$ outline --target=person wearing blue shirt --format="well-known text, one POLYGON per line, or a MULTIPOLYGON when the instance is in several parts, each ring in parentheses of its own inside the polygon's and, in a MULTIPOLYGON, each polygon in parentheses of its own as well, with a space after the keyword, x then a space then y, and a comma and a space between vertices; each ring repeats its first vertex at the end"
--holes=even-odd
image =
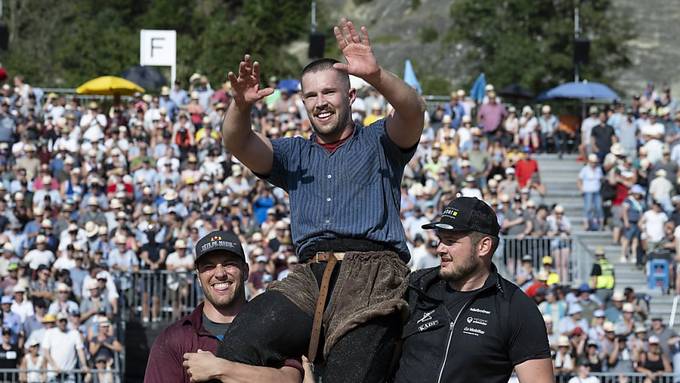
POLYGON ((319 59, 307 65, 301 73, 301 95, 314 132, 309 139, 298 137, 271 140, 251 130, 251 109, 255 103, 272 93, 273 89, 259 87, 260 66, 247 54, 241 62, 237 74, 229 73, 234 99, 226 115, 223 128, 224 146, 255 174, 288 192, 290 200, 292 239, 302 266, 289 274, 286 279, 271 284, 268 290, 253 300, 234 320, 217 355, 233 361, 270 366, 278 365, 286 358, 307 354, 312 362, 324 363, 323 382, 376 382, 385 380, 400 331, 401 314, 407 305, 402 296, 406 288, 407 262, 410 256, 399 214, 400 195, 399 188, 405 166, 415 153, 423 127, 425 108, 422 98, 402 80, 379 66, 373 53, 366 28, 356 29, 350 21, 344 19, 333 30, 347 64, 331 59, 319 59), (356 90, 350 87, 348 73, 360 77, 376 89, 394 109, 393 113, 366 127, 355 126, 351 118, 351 105, 356 97, 356 90), (324 339, 317 338, 323 323, 324 339), (317 351, 324 356, 315 359, 317 351), (330 300, 325 299, 330 290, 330 300))
POLYGON ((465 109, 462 103, 463 100, 460 97, 456 92, 451 92, 451 101, 444 105, 444 115, 447 115, 451 117, 450 128, 457 129, 460 125, 462 121, 462 118, 465 114, 465 109))
POLYGON ((22 327, 21 324, 21 317, 17 314, 11 311, 11 307, 13 300, 12 296, 7 295, 0 297, 0 304, 2 311, 2 315, 3 319, 2 324, 3 328, 11 329, 11 343, 16 344, 20 335, 22 327))

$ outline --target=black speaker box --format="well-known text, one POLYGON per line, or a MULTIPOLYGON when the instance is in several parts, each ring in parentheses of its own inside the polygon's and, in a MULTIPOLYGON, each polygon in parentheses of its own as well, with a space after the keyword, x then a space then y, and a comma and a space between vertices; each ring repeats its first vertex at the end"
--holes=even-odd
POLYGON ((309 38, 309 44, 308 57, 311 59, 321 58, 324 57, 325 45, 325 35, 321 33, 317 32, 311 32, 309 38))

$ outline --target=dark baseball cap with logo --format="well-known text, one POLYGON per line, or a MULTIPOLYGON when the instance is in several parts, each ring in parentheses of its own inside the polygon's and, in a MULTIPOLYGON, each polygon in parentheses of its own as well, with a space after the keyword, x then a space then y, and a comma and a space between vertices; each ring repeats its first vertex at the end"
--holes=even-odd
POLYGON ((459 232, 474 231, 498 237, 500 228, 496 214, 492 208, 485 202, 474 197, 458 197, 448 204, 444 209, 438 220, 422 226, 422 228, 449 231, 455 231, 459 232))
POLYGON ((230 231, 213 231, 200 239, 197 243, 195 248, 196 258, 195 263, 198 264, 199 259, 207 254, 220 251, 224 252, 225 251, 230 253, 237 257, 241 261, 246 262, 245 254, 239 239, 237 235, 230 231))

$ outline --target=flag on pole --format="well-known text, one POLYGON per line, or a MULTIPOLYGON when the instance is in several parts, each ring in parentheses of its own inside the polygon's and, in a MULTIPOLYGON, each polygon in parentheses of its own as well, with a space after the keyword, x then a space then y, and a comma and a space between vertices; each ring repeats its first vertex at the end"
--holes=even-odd
POLYGON ((420 83, 416 77, 415 72, 409 59, 406 59, 405 62, 404 77, 404 81, 409 85, 415 89, 420 94, 422 93, 422 89, 420 83))
POLYGON ((478 103, 482 102, 485 96, 486 79, 484 73, 480 73, 480 74, 475 81, 470 91, 470 97, 478 103))

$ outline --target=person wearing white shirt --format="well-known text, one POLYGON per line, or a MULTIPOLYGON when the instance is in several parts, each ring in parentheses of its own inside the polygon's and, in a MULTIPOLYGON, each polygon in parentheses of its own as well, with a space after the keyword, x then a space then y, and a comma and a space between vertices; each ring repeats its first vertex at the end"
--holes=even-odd
POLYGON ((572 377, 567 383, 600 383, 600 380, 596 377, 590 375, 590 365, 582 361, 578 363, 577 370, 577 376, 572 377))
POLYGON ((177 239, 174 244, 175 252, 169 254, 166 260, 166 269, 172 273, 168 275, 167 286, 172 291, 173 309, 173 313, 177 320, 184 307, 180 306, 184 300, 185 302, 189 292, 188 287, 193 280, 193 276, 190 272, 194 266, 194 257, 187 252, 187 243, 182 239, 177 239))
POLYGON ((581 169, 578 176, 577 183, 578 187, 584 198, 584 228, 590 229, 591 227, 599 229, 603 221, 604 217, 602 203, 602 199, 600 194, 601 182, 604 176, 602 169, 599 165, 598 157, 593 153, 588 156, 588 164, 581 169))
POLYGON ((643 247, 648 250, 652 250, 664 237, 664 231, 663 227, 668 218, 668 216, 663 212, 661 204, 657 200, 652 200, 651 209, 645 212, 639 222, 639 226, 642 232, 642 237, 643 247))
MULTIPOLYGON (((81 370, 89 371, 84 350, 84 346, 78 330, 68 330, 68 314, 61 312, 57 315, 57 327, 46 330, 41 343, 43 353, 47 359, 49 369, 59 371, 66 372, 75 369, 79 361, 81 370)), ((55 371, 48 373, 48 380, 57 378, 55 371)), ((76 378, 72 375, 66 378, 73 380, 76 378)))
POLYGON ((20 284, 15 285, 13 289, 14 300, 11 306, 11 311, 18 315, 21 319, 21 322, 24 323, 27 317, 29 317, 35 314, 34 309, 32 302, 25 298, 26 288, 23 283, 18 283, 20 284))
POLYGON ((24 256, 23 261, 29 264, 29 266, 32 270, 36 270, 40 264, 51 265, 55 258, 53 252, 46 249, 46 237, 43 235, 38 235, 36 238, 36 248, 30 251, 24 256))
POLYGON ((658 169, 655 173, 655 178, 649 183, 649 193, 653 199, 659 202, 663 207, 665 211, 672 211, 673 209, 671 201, 671 195, 675 190, 674 186, 668 179, 666 170, 662 169, 658 169))

